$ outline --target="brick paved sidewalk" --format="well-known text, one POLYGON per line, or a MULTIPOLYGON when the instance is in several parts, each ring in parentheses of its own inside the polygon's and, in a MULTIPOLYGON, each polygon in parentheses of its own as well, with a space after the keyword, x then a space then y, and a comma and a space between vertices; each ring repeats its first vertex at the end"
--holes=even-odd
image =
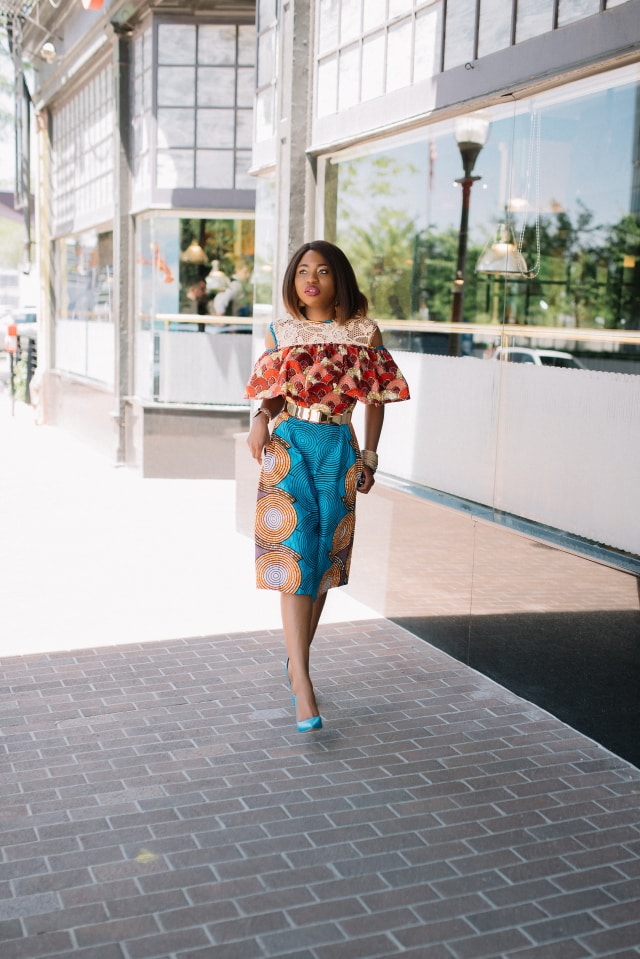
POLYGON ((593 956, 640 956, 640 772, 547 714, 384 620, 324 627, 314 649, 315 678, 326 729, 316 734, 298 735, 282 673, 282 638, 276 631, 8 658, 1 661, 3 859, 0 880, 1 958, 160 959, 364 959, 398 956, 426 959, 576 959, 593 956))

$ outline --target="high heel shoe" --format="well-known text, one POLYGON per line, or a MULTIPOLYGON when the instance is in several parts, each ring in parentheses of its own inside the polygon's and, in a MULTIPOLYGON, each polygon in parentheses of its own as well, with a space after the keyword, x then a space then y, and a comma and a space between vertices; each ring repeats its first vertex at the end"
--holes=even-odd
MULTIPOLYGON (((287 657, 284 667, 286 681, 290 689, 292 686, 291 679, 289 673, 289 657, 287 657)), ((292 692, 292 701, 295 708, 296 702, 296 696, 292 692)))
POLYGON ((321 716, 318 715, 302 721, 297 721, 297 728, 299 732, 304 732, 322 729, 323 724, 321 716))

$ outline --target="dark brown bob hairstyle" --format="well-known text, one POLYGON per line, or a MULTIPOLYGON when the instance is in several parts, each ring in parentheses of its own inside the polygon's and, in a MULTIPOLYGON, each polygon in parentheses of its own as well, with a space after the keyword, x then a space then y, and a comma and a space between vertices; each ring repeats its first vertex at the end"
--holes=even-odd
POLYGON ((328 241, 316 240, 303 244, 293 255, 285 272, 282 291, 283 299, 286 310, 295 317, 304 318, 295 289, 296 271, 303 256, 310 251, 315 251, 321 255, 330 269, 335 284, 336 292, 335 320, 342 324, 357 316, 366 316, 368 308, 368 298, 360 291, 354 271, 349 260, 341 249, 328 241))

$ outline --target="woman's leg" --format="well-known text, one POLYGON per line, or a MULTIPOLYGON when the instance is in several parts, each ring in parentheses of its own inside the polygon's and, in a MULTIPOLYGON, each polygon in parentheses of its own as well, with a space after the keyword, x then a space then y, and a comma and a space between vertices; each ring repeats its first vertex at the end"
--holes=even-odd
POLYGON ((317 628, 325 603, 328 592, 324 592, 319 595, 313 604, 310 625, 310 633, 309 646, 313 641, 317 628))
POLYGON ((289 671, 293 691, 296 697, 296 710, 298 722, 319 715, 319 713, 309 674, 309 659, 314 611, 314 604, 310 595, 281 593, 281 612, 289 663, 289 671))

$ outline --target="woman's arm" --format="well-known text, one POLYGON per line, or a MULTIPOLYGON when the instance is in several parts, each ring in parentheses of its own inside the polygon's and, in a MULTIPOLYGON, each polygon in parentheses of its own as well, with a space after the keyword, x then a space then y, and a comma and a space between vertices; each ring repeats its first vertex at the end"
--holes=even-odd
MULTIPOLYGON (((367 405, 365 409, 364 449, 376 453, 384 421, 384 406, 379 406, 367 405)), ((375 483, 374 474, 372 470, 367 466, 363 466, 363 472, 364 482, 357 487, 359 492, 364 493, 368 493, 375 483)))
MULTIPOLYGON (((253 415, 247 440, 247 444, 252 455, 261 465, 263 451, 270 438, 270 434, 268 426, 270 420, 282 410, 284 403, 283 397, 277 397, 270 399, 262 399, 260 409, 265 412, 257 412, 253 415)), ((265 338, 265 346, 267 350, 272 349, 277 345, 272 330, 268 329, 265 338)))

